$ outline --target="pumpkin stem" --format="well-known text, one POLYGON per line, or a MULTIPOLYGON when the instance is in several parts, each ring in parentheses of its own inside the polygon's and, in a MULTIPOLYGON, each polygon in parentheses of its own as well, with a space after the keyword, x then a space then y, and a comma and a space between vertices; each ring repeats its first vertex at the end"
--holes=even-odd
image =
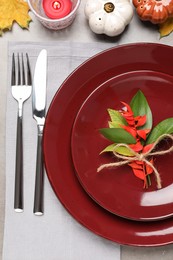
POLYGON ((107 2, 106 4, 105 2, 104 9, 107 13, 110 13, 114 11, 115 7, 113 3, 109 2, 107 2))

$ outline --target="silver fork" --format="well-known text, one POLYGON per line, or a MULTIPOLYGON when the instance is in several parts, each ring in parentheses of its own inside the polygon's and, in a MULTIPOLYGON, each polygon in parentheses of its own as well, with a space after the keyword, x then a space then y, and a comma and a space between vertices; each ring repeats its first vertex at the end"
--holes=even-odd
POLYGON ((11 80, 12 94, 14 98, 18 101, 18 107, 17 124, 16 147, 16 156, 15 177, 14 200, 14 208, 16 212, 22 212, 23 210, 23 129, 22 125, 23 111, 23 103, 30 97, 32 89, 31 85, 32 85, 31 73, 30 68, 28 54, 26 54, 26 59, 23 58, 23 54, 19 55, 19 53, 16 58, 13 52, 12 59, 12 67, 11 80))

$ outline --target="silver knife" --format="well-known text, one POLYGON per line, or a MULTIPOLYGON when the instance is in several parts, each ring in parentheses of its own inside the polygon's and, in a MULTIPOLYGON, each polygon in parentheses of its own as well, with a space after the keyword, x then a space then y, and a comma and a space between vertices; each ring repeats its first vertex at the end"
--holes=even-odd
POLYGON ((35 215, 42 215, 43 213, 43 200, 44 178, 44 165, 43 161, 42 142, 43 130, 45 121, 46 105, 46 97, 47 75, 47 52, 44 48, 39 54, 39 55, 36 62, 33 83, 33 90, 32 101, 33 117, 37 123, 38 132, 37 141, 37 152, 36 169, 35 184, 34 205, 33 211, 35 215))

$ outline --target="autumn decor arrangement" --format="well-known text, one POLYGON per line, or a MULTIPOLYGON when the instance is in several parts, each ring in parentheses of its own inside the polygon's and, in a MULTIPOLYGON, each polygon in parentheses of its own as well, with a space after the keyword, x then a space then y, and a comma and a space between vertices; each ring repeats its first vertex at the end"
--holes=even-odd
POLYGON ((163 155, 169 153, 173 151, 173 144, 167 148, 163 148, 160 144, 163 139, 168 139, 173 141, 173 118, 169 118, 165 119, 158 124, 154 127, 152 127, 153 123, 153 119, 152 112, 146 98, 140 89, 131 100, 130 104, 126 104, 125 102, 122 102, 122 108, 120 111, 112 109, 108 109, 108 113, 110 117, 110 121, 108 123, 109 127, 100 129, 100 133, 109 140, 114 142, 107 147, 100 153, 109 152, 113 153, 116 159, 115 162, 104 164, 98 168, 98 172, 106 168, 109 170, 115 167, 120 167, 124 165, 128 165, 132 168, 134 175, 144 182, 143 188, 148 188, 151 184, 150 174, 155 174, 157 186, 158 189, 162 188, 162 183, 160 175, 155 165, 155 157, 163 155))
POLYGON ((13 23, 16 22, 18 23, 20 27, 24 29, 25 28, 27 29, 31 20, 30 16, 28 14, 29 8, 28 3, 22 0, 1 0, 0 3, 0 35, 2 35, 2 32, 7 30, 11 30, 13 23))
MULTIPOLYGON (((125 28, 131 21, 134 15, 133 6, 135 7, 136 13, 142 21, 148 21, 154 24, 156 24, 158 29, 159 29, 160 37, 168 36, 173 30, 173 0, 132 0, 132 4, 129 0, 87 0, 84 8, 84 12, 86 17, 88 21, 89 26, 92 31, 97 34, 104 34, 108 36, 113 37, 119 35, 124 32, 125 28)), ((28 29, 31 19, 28 13, 29 11, 29 7, 27 1, 23 0, 0 0, 0 36, 2 36, 2 33, 8 30, 11 30, 14 22, 16 22, 20 27, 24 29, 28 29)))
POLYGON ((132 0, 132 4, 129 0, 87 0, 85 7, 85 14, 88 20, 89 26, 92 31, 98 34, 105 34, 109 36, 115 36, 121 34, 124 30, 127 25, 131 22, 133 15, 133 6, 135 7, 136 13, 142 21, 148 21, 154 24, 156 24, 159 29, 160 37, 168 36, 173 30, 173 0, 132 0))

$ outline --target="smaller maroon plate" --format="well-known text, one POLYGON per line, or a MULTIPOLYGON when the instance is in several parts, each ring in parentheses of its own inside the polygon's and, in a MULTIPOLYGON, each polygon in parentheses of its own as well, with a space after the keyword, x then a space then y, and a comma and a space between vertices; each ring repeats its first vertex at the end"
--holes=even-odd
POLYGON ((166 118, 173 117, 173 77, 169 75, 153 71, 135 71, 125 73, 110 79, 91 93, 91 94, 83 104, 76 118, 73 126, 71 142, 72 156, 77 175, 81 184, 87 193, 100 205, 107 210, 117 215, 130 219, 144 221, 158 220, 167 218, 173 215, 173 179, 172 168, 173 154, 167 154, 156 158, 155 164, 161 176, 163 189, 157 191, 154 173, 151 177, 152 181, 152 186, 148 189, 143 189, 143 185, 142 181, 135 177, 131 168, 127 165, 112 169, 105 169, 98 173, 97 169, 101 164, 114 162, 113 154, 109 153, 99 154, 103 149, 111 143, 99 133, 99 129, 108 127, 109 116, 107 112, 107 108, 118 109, 122 107, 121 101, 128 103, 140 88, 142 90, 148 101, 152 111, 155 125, 166 118))

